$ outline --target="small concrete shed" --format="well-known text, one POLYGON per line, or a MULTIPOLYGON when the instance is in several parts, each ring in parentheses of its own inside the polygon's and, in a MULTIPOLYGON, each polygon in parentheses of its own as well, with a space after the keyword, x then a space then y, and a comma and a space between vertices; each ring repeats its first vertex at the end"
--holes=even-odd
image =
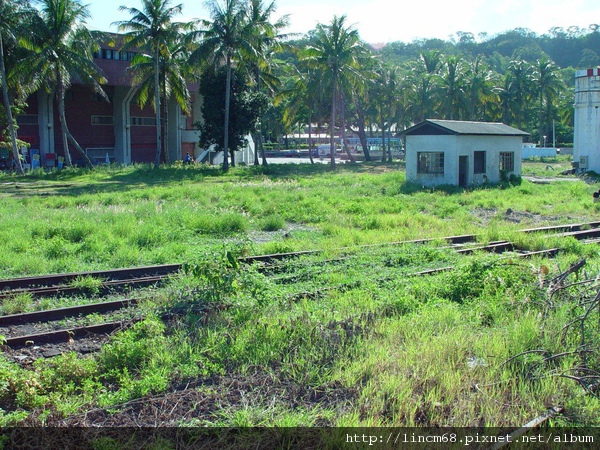
POLYGON ((443 184, 458 185, 464 187, 481 184, 485 182, 496 183, 501 180, 501 171, 509 175, 521 175, 521 155, 524 137, 530 136, 525 132, 501 123, 438 120, 428 119, 405 130, 400 134, 405 136, 406 160, 406 171, 407 181, 414 182, 430 187, 443 184))

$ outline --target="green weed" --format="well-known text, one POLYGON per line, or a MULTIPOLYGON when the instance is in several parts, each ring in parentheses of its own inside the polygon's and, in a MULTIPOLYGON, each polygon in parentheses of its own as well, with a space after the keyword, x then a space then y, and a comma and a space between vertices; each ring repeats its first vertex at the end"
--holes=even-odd
POLYGON ((2 301, 2 314, 13 314, 22 313, 31 310, 33 303, 33 296, 29 293, 20 293, 6 297, 2 301))

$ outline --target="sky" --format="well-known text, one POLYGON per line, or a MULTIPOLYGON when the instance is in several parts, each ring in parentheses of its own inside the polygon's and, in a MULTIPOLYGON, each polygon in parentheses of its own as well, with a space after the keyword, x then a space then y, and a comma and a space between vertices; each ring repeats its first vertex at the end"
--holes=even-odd
MULTIPOLYGON (((289 15, 290 26, 285 32, 302 34, 312 29, 319 23, 329 24, 334 15, 347 15, 346 23, 355 27, 364 41, 373 44, 398 41, 409 42, 415 39, 438 38, 447 40, 458 31, 473 33, 477 39, 482 32, 490 36, 519 27, 526 28, 539 34, 547 33, 550 28, 577 26, 585 29, 591 24, 600 24, 600 0, 430 0, 426 2, 383 0, 276 0, 277 10, 275 16, 289 15)), ((140 0, 82 0, 89 8, 92 17, 88 22, 89 28, 116 32, 113 22, 130 18, 127 14, 119 12, 119 6, 140 7, 140 0)), ((194 18, 209 19, 203 0, 173 0, 172 5, 183 3, 183 14, 175 20, 186 21, 194 18)))

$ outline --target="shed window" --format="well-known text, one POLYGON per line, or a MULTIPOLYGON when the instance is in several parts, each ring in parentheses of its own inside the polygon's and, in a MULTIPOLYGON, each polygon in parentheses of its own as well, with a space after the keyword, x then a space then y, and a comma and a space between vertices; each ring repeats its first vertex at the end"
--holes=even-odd
POLYGON ((417 173, 422 174, 444 174, 444 152, 417 152, 417 173))
POLYGON ((484 151, 475 151, 474 154, 474 174, 484 174, 486 171, 486 152, 484 151))
POLYGON ((499 157, 500 161, 500 170, 506 172, 513 172, 514 170, 514 152, 500 152, 499 157))

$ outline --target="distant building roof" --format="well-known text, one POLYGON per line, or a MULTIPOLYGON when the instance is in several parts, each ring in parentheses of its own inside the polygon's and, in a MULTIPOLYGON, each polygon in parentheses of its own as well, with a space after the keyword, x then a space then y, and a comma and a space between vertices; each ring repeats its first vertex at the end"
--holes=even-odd
POLYGON ((514 136, 529 136, 528 133, 501 123, 484 122, 462 121, 442 120, 428 119, 407 129, 400 133, 404 135, 489 135, 514 136))

